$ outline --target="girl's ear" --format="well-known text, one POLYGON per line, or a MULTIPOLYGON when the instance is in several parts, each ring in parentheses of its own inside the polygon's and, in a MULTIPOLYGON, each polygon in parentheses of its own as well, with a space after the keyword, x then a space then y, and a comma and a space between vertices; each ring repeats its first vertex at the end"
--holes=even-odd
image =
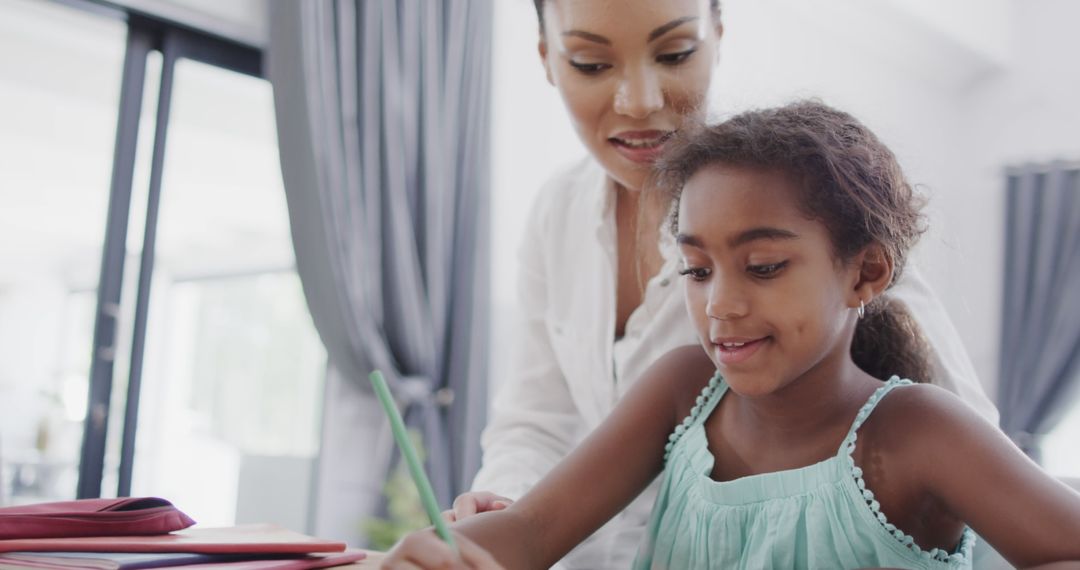
POLYGON ((547 57, 547 51, 548 49, 545 38, 541 37, 538 43, 538 51, 542 64, 544 68, 547 80, 550 84, 554 86, 554 84, 551 67, 547 57))
POLYGON ((869 305, 873 299, 884 292, 891 283, 893 275, 893 260, 879 243, 874 242, 864 248, 854 259, 853 263, 857 270, 857 279, 849 300, 849 307, 858 308, 861 301, 864 305, 869 305))

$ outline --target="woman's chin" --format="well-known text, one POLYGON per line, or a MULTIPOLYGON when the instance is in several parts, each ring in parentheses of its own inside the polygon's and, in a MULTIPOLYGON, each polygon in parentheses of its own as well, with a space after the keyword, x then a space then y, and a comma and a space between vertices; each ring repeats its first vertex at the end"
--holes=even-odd
POLYGON ((603 154, 600 162, 610 178, 623 187, 629 190, 639 190, 644 188, 652 167, 652 163, 641 163, 632 161, 611 150, 603 154))

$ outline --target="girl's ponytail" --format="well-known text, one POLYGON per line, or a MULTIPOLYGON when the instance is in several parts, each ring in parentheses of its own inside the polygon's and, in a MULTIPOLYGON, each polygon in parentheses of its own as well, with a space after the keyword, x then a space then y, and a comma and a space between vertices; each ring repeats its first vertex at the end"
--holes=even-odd
POLYGON ((887 379, 894 375, 917 382, 930 383, 930 366, 927 358, 929 347, 917 324, 903 305, 892 299, 886 294, 866 308, 866 314, 857 324, 851 348, 852 359, 859 368, 876 378, 887 379))

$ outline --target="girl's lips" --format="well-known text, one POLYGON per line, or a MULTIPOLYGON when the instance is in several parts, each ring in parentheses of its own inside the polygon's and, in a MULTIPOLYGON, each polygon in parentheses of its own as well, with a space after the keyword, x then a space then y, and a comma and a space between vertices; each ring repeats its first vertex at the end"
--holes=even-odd
POLYGON ((720 363, 729 365, 743 362, 750 358, 768 341, 770 337, 764 337, 759 339, 735 344, 742 344, 738 346, 725 346, 725 343, 720 343, 714 342, 713 344, 720 363))

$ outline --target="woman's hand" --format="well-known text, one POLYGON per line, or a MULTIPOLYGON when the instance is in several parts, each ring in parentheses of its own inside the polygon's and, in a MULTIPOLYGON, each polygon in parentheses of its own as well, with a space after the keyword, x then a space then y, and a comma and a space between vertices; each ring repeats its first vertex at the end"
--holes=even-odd
POLYGON ((508 498, 484 491, 462 493, 454 500, 453 507, 442 513, 443 518, 449 522, 460 521, 479 513, 502 510, 511 505, 514 501, 508 498))
POLYGON ((381 563, 380 568, 386 570, 456 569, 461 570, 506 570, 486 550, 459 533, 453 533, 458 551, 456 552, 431 529, 411 533, 400 540, 381 563))

